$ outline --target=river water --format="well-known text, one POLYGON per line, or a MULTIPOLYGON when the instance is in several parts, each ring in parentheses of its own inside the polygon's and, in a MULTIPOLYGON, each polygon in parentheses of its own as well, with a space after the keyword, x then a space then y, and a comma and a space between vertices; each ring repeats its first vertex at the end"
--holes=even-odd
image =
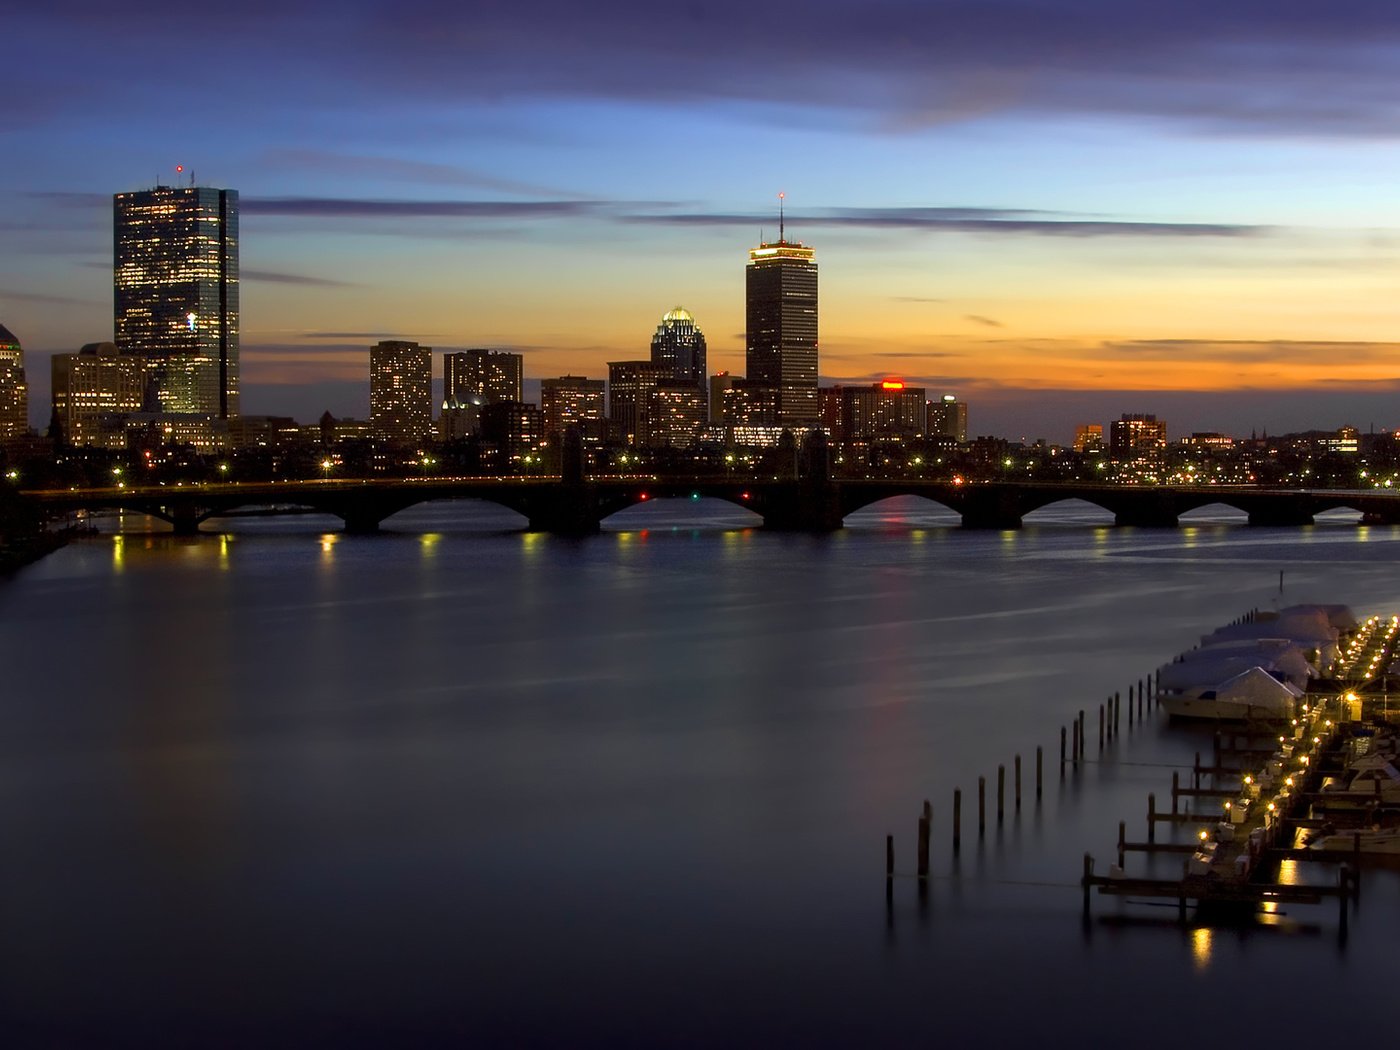
MULTIPOLYGON (((510 512, 467 503, 424 506, 392 518, 378 537, 341 536, 328 518, 241 519, 225 532, 184 540, 130 516, 0 583, 0 1015, 8 1045, 737 1045, 1121 1040, 1148 1046, 1376 1030, 1393 981, 1400 877, 1371 873, 1343 944, 1334 903, 1235 928, 1176 927, 1175 909, 1094 901, 1095 921, 1082 925, 1077 881, 1086 850, 1108 866, 1120 820, 1143 839, 1147 800, 1210 739, 1153 717, 1097 753, 1097 705, 1248 608, 1307 601, 1348 602, 1359 612, 1400 612, 1400 531, 1332 517, 1307 530, 1250 529, 1237 518, 1199 513, 1176 531, 1115 529, 1092 507, 1046 509, 1017 532, 965 532, 928 503, 900 499, 866 510, 833 536, 767 534, 726 504, 661 502, 610 518, 604 535, 580 540, 522 533, 510 512), (913 871, 915 820, 925 797, 934 806, 932 892, 921 906, 913 879, 899 879, 886 906, 884 836, 895 833, 899 872, 913 871), (1092 762, 1061 779, 1058 729, 1086 709, 1092 762), (976 833, 976 779, 994 796, 997 765, 1007 766, 1007 814, 976 833), (964 789, 962 850, 951 852, 951 792, 964 789), (1011 802, 1015 755, 1024 756, 1022 809, 1011 802), (1035 747, 1046 755, 1043 798, 1033 789, 1035 747)), ((1297 877, 1333 883, 1331 869, 1301 865, 1297 877)))

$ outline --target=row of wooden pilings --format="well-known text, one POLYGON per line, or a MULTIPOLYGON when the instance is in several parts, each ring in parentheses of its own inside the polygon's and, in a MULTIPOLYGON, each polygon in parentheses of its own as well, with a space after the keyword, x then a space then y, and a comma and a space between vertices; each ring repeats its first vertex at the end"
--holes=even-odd
MULTIPOLYGON (((1068 768, 1078 769, 1080 761, 1085 761, 1085 711, 1081 709, 1070 727, 1061 726, 1059 764, 1061 780, 1068 768)), ((1156 703, 1158 672, 1130 685, 1127 696, 1127 721, 1130 728, 1136 723, 1143 724, 1156 703)), ((917 873, 920 895, 926 893, 930 867, 929 859, 933 816, 933 805, 925 799, 918 821, 917 842, 917 873)), ((1103 751, 1109 741, 1119 735, 1123 711, 1122 693, 1115 692, 1099 709, 1099 751, 1103 751)), ((955 854, 960 851, 962 838, 962 788, 953 790, 952 813, 952 849, 955 854)), ((979 777, 977 788, 977 831, 979 840, 985 837, 988 813, 987 777, 979 777)), ((1006 809, 1006 765, 997 766, 995 808, 997 826, 1004 824, 1006 809)), ((1013 812, 1020 813, 1022 806, 1022 755, 1016 754, 1013 761, 1013 812)), ((1044 766, 1044 748, 1036 746, 1034 767, 1034 791, 1037 803, 1043 798, 1044 766)), ((892 896, 895 871, 894 835, 886 835, 886 893, 892 896)))

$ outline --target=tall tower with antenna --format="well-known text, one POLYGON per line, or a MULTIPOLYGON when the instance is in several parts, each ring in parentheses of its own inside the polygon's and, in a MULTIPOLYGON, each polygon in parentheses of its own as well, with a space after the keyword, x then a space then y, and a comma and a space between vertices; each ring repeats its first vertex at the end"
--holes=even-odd
POLYGON ((750 251, 746 275, 746 377, 775 391, 776 423, 784 426, 805 427, 816 425, 819 419, 818 392, 818 285, 814 249, 799 242, 787 242, 785 231, 785 193, 779 193, 780 235, 776 242, 764 242, 750 251))
POLYGON ((145 355, 157 388, 157 398, 161 411, 230 418, 239 416, 239 231, 237 191, 188 185, 121 193, 114 196, 114 339, 121 352, 145 355))

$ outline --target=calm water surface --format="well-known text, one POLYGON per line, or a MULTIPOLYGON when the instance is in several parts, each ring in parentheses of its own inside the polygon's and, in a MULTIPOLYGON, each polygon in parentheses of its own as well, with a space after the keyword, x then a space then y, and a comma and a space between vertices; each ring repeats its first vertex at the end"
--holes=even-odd
POLYGON ((1109 863, 1120 818, 1141 839, 1147 797, 1209 740, 1156 721, 1127 732, 1078 776, 1058 777, 1058 729, 1085 707, 1092 735, 1098 705, 1229 618, 1282 601, 1346 601, 1359 611, 1400 611, 1400 531, 1331 518, 1305 530, 1261 530, 1206 513, 1175 531, 1114 529, 1090 507, 1040 512, 1020 532, 964 532, 926 503, 892 500, 826 537, 763 534, 743 512, 723 505, 657 504, 612 518, 604 535, 579 541, 521 533, 514 515, 468 504, 425 507, 394 517, 381 537, 344 537, 324 518, 242 520, 225 533, 180 540, 138 518, 60 552, 0 585, 0 887, 0 1017, 10 1045, 814 1044, 1122 1040, 1149 1046, 1287 1033, 1364 1032, 1392 986, 1400 878, 1372 874, 1345 946, 1339 945, 1335 904, 1245 929, 1177 929, 1174 909, 1094 903, 1098 921, 1082 928, 1077 880, 1085 850, 1109 863), (934 802, 934 887, 925 908, 904 879, 886 912, 883 836, 895 833, 901 871, 912 870, 915 821, 924 797, 934 802), (976 837, 975 783, 1026 758, 1024 808, 976 837), (951 792, 965 790, 963 851, 950 852, 951 792), (1038 805, 1031 786, 1036 745, 1046 748, 1046 791, 1038 805))

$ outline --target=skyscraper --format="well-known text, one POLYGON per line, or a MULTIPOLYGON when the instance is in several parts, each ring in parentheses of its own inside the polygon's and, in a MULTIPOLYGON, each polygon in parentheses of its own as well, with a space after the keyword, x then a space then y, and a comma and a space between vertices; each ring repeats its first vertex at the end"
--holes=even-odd
POLYGON ((959 401, 954 394, 945 394, 938 402, 929 402, 927 409, 927 430, 930 435, 946 437, 960 444, 967 443, 967 403, 959 401))
POLYGON ((374 438, 395 446, 410 447, 425 441, 432 431, 432 350, 412 341, 383 341, 370 348, 370 422, 374 438))
POLYGON ((651 344, 651 361, 662 370, 666 379, 674 383, 692 385, 704 394, 706 390, 706 342, 692 315, 678 306, 665 314, 653 337, 651 344))
POLYGON ((20 343, 8 329, 0 324, 0 441, 21 437, 28 432, 28 411, 27 386, 20 343))
POLYGON ((786 242, 784 225, 780 219, 780 240, 751 249, 746 274, 746 359, 747 379, 776 389, 777 423, 784 426, 812 426, 818 422, 818 315, 817 270, 813 249, 796 242, 786 242))
POLYGON ((661 370, 650 361, 633 361, 609 362, 608 399, 608 419, 619 426, 623 440, 630 445, 641 447, 649 442, 651 395, 663 377, 661 370))
POLYGON ((77 353, 54 354, 51 359, 51 392, 53 412, 68 443, 76 446, 111 443, 124 448, 124 441, 117 441, 110 436, 118 433, 124 439, 124 428, 103 425, 105 420, 142 411, 146 389, 146 360, 140 355, 119 353, 115 344, 105 342, 84 345, 77 353))
POLYGON ((114 195, 114 272, 115 342, 121 352, 145 355, 156 380, 161 411, 233 418, 239 414, 239 303, 238 192, 205 187, 158 187, 154 189, 114 195))

